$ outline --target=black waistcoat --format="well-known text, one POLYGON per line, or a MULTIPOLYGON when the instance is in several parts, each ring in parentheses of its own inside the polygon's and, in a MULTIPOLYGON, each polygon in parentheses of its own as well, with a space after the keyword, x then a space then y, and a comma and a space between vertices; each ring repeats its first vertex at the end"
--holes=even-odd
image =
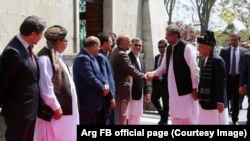
MULTIPOLYGON (((185 59, 184 56, 185 47, 187 43, 181 40, 176 44, 172 53, 173 53, 173 65, 175 77, 176 84, 179 96, 185 95, 191 93, 193 88, 192 89, 192 84, 191 73, 190 68, 189 68, 185 59)), ((170 45, 167 49, 167 50, 170 49, 171 46, 170 45)), ((165 55, 168 56, 168 55, 169 54, 165 55)), ((167 71, 168 73, 168 70, 167 71)))

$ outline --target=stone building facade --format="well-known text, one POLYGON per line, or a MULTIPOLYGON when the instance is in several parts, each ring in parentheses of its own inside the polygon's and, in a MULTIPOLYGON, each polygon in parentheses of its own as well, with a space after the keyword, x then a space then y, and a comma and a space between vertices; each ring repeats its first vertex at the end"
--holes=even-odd
MULTIPOLYGON (((159 40, 165 38, 165 29, 167 25, 167 18, 164 5, 164 0, 85 0, 87 4, 87 17, 93 18, 94 14, 90 12, 98 10, 88 5, 97 4, 101 13, 101 27, 96 29, 108 32, 115 32, 117 35, 125 33, 133 37, 140 37, 143 41, 143 52, 146 65, 146 71, 150 71, 153 69, 154 57, 158 53, 157 44, 159 40)), ((75 56, 80 50, 80 40, 79 23, 80 19, 79 8, 79 4, 81 0, 0 0, 1 5, 0 12, 0 55, 6 45, 15 35, 19 33, 19 26, 26 17, 30 15, 36 15, 44 19, 47 23, 47 27, 57 24, 64 26, 68 31, 68 46, 64 53, 65 54, 64 58, 67 62, 68 65, 72 65, 72 62, 75 56)), ((44 37, 34 48, 35 53, 39 51, 46 43, 44 37)), ((90 19, 86 24, 86 29, 87 35, 95 35, 93 31, 93 34, 88 27, 93 25, 90 19)), ((3 133, 0 133, 0 140, 4 141, 3 137, 3 133)), ((0 121, 0 128, 3 129, 2 121, 0 121)))
MULTIPOLYGON (((164 5, 164 0, 84 0, 88 3, 99 3, 102 7, 102 18, 102 26, 101 30, 118 34, 126 33, 132 37, 140 37, 143 41, 144 50, 143 51, 146 64, 146 70, 153 70, 154 56, 158 53, 157 42, 165 37, 165 29, 167 25, 167 18, 164 5)), ((1 4, 0 13, 0 53, 11 38, 19 32, 19 27, 24 18, 30 15, 36 15, 42 18, 46 21, 48 26, 59 24, 65 27, 68 31, 68 38, 69 42, 68 47, 65 51, 66 59, 72 59, 78 53, 80 48, 79 15, 79 2, 82 0, 67 0, 63 1, 55 0, 7 0, 0 0, 1 4)), ((34 52, 38 52, 45 44, 45 39, 43 39, 34 47, 34 52)), ((86 24, 91 26, 91 21, 86 24)), ((91 33, 87 33, 87 35, 91 35, 91 33)))

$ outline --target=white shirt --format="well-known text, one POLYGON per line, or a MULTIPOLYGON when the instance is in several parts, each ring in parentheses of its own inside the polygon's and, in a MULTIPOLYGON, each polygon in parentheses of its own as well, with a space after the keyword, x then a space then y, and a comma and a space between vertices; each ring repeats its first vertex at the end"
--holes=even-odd
MULTIPOLYGON (((169 108, 170 114, 172 118, 184 118, 191 117, 198 121, 198 102, 193 100, 192 95, 190 94, 182 96, 179 96, 176 84, 174 72, 173 67, 173 58, 171 54, 169 65, 169 70, 167 78, 169 83, 168 82, 169 98, 169 108)), ((197 88, 198 86, 198 78, 199 68, 197 64, 196 57, 196 48, 190 44, 187 44, 184 51, 184 57, 190 69, 191 73, 192 84, 193 88, 197 88)), ((160 76, 166 73, 166 53, 165 51, 164 57, 162 61, 161 66, 157 68, 154 72, 155 76, 160 76)))
MULTIPOLYGON (((76 140, 76 136, 77 132, 76 128, 79 123, 79 117, 77 100, 77 96, 75 87, 74 82, 69 72, 67 67, 63 61, 61 57, 62 57, 62 54, 57 53, 58 58, 59 56, 59 61, 64 69, 65 69, 69 79, 71 89, 72 97, 72 115, 63 115, 59 120, 55 120, 53 117, 50 122, 37 118, 36 122, 36 126, 34 136, 34 141, 44 141, 44 139, 50 140, 52 141, 56 140, 57 141, 71 141, 76 140)), ((52 65, 50 59, 46 56, 40 56, 38 59, 39 68, 40 72, 40 81, 39 79, 40 92, 41 96, 46 104, 50 106, 53 110, 60 108, 60 105, 55 95, 54 94, 53 84, 51 80, 52 80, 53 72, 52 65)))
POLYGON ((232 68, 232 64, 233 60, 232 62, 233 57, 234 49, 237 49, 235 50, 236 64, 235 62, 236 67, 235 72, 236 70, 236 74, 240 74, 239 69, 240 54, 240 52, 239 47, 233 48, 235 47, 231 47, 231 50, 230 57, 231 55, 230 60, 230 73, 231 75, 232 68))

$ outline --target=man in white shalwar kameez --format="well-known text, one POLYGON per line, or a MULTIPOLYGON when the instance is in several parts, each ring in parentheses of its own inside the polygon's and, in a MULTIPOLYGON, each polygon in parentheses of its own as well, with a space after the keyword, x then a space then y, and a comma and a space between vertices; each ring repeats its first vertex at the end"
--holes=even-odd
POLYGON ((167 85, 169 97, 169 110, 173 125, 182 124, 182 125, 189 124, 198 124, 198 103, 196 97, 197 96, 198 78, 199 67, 196 61, 196 51, 195 47, 191 45, 180 39, 181 37, 181 32, 179 28, 175 26, 171 25, 166 28, 166 38, 169 44, 170 44, 167 48, 167 50, 164 55, 163 60, 160 67, 153 71, 151 75, 156 76, 160 76, 167 73, 167 85), (169 62, 166 61, 169 60, 169 62))
POLYGON ((48 46, 43 48, 38 54, 45 51, 54 52, 54 57, 58 62, 61 65, 61 69, 64 70, 65 75, 69 84, 67 86, 71 95, 72 102, 72 106, 68 105, 68 107, 72 107, 71 109, 72 114, 64 115, 64 112, 55 94, 55 85, 52 80, 54 72, 53 69, 53 64, 50 58, 46 55, 42 55, 38 58, 38 62, 40 74, 40 81, 39 83, 40 87, 41 97, 46 105, 47 105, 54 111, 54 115, 50 121, 47 121, 39 117, 37 118, 34 136, 34 141, 76 141, 77 133, 77 126, 79 123, 79 118, 77 100, 75 85, 71 76, 68 68, 62 59, 62 53, 67 45, 67 40, 65 37, 67 32, 63 27, 55 25, 49 28, 45 34, 47 41, 48 46))

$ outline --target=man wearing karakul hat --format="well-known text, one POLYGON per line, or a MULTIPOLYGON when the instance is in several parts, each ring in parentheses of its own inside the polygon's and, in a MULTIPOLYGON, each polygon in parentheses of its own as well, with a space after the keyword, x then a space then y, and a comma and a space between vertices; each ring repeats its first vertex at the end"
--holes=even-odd
POLYGON ((65 28, 59 25, 55 25, 47 29, 45 33, 45 37, 47 41, 47 45, 39 51, 38 56, 39 56, 38 61, 40 74, 40 78, 39 83, 41 95, 39 105, 38 117, 37 119, 34 138, 34 141, 43 141, 44 139, 54 141, 54 140, 67 141, 71 141, 76 140, 76 127, 79 122, 79 117, 77 103, 77 99, 75 87, 73 80, 69 72, 68 68, 62 59, 62 54, 66 47, 68 42, 66 38, 67 32, 65 28))
POLYGON ((198 45, 198 49, 200 53, 201 56, 204 57, 201 67, 200 74, 198 89, 198 93, 197 97, 199 100, 199 106, 200 104, 199 113, 199 124, 229 124, 228 113, 228 109, 226 93, 226 74, 225 63, 223 59, 216 53, 212 52, 216 44, 216 41, 214 37, 214 33, 211 31, 206 31, 204 35, 197 38, 198 45))

